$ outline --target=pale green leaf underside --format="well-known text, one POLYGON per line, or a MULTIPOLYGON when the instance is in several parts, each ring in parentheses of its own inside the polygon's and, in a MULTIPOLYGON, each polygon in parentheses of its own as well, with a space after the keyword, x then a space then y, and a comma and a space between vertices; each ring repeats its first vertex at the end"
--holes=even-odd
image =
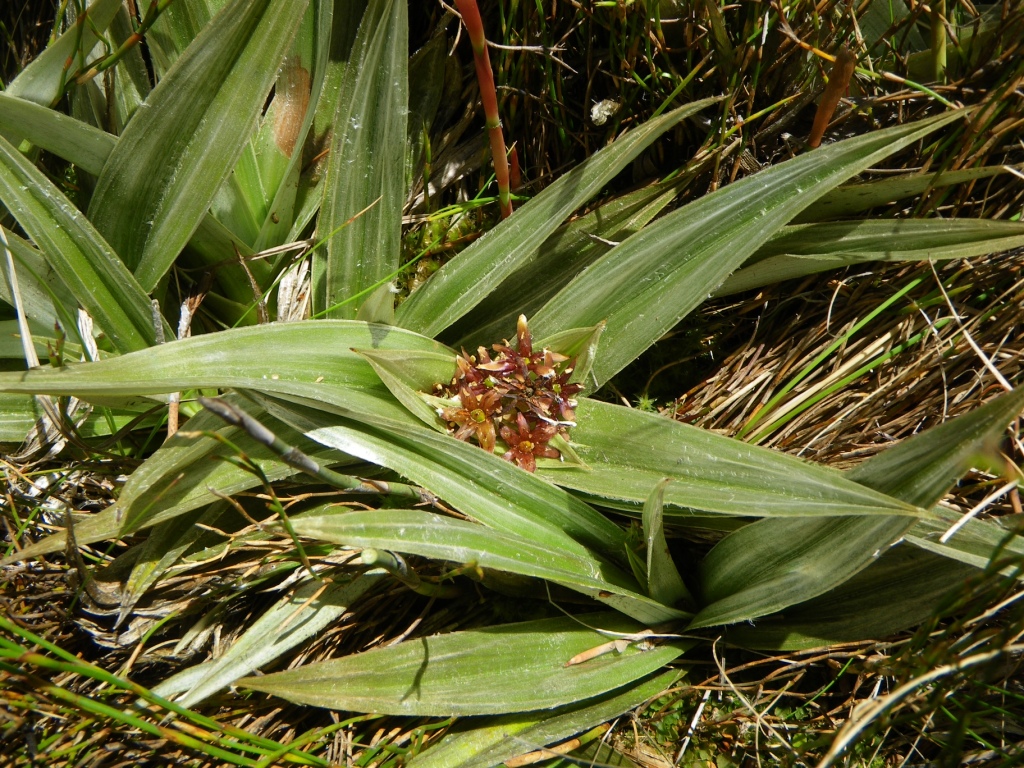
MULTIPOLYGON (((404 715, 464 715, 497 714, 547 709, 594 697, 641 679, 681 654, 683 644, 663 645, 645 653, 632 647, 565 668, 565 664, 576 655, 608 641, 607 637, 567 617, 461 632, 407 641, 398 645, 305 666, 295 670, 241 679, 240 686, 267 692, 298 703, 343 710, 404 715)), ((615 632, 638 632, 645 627, 613 613, 581 615, 588 625, 615 632)))

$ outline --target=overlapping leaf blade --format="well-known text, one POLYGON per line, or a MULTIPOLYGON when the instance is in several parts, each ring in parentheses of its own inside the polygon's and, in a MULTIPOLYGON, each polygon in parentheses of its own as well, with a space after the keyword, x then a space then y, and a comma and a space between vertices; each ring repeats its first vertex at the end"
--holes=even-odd
POLYGON ((227 176, 248 139, 307 1, 287 2, 276 0, 233 0, 209 23, 169 70, 124 131, 101 174, 89 208, 89 216, 146 290, 152 290, 197 228, 223 179, 227 176))
MULTIPOLYGON (((834 588, 848 594, 842 585, 877 559, 887 547, 915 526, 912 518, 842 518, 838 520, 763 521, 736 531, 717 545, 702 563, 702 586, 708 605, 696 616, 691 626, 699 627, 754 618, 815 599, 834 588)), ((1024 408, 1024 389, 1008 393, 983 407, 905 441, 877 455, 846 474, 849 478, 915 505, 930 508, 986 449, 990 449, 1005 425, 1024 408)), ((909 626, 884 603, 877 603, 862 620, 867 624, 909 626)), ((934 606, 936 592, 919 595, 921 604, 934 606)), ((914 562, 934 562, 936 567, 958 568, 950 561, 945 567, 938 561, 918 560, 914 562)), ((804 614, 802 633, 807 629, 810 614, 804 614)))
MULTIPOLYGON (((397 324, 430 335, 437 335, 484 299, 488 287, 497 285, 532 258, 538 247, 568 216, 598 192, 600 188, 665 131, 686 117, 699 111, 716 100, 704 100, 680 108, 650 121, 623 136, 565 175, 448 263, 402 305, 396 314, 397 324)), ((598 321, 564 325, 550 331, 595 325, 598 321)))
MULTIPOLYGON (((398 0, 372 0, 366 9, 354 47, 353 64, 345 69, 336 112, 323 201, 317 227, 318 238, 327 239, 325 264, 315 269, 314 298, 317 311, 325 310, 328 317, 355 319, 360 302, 356 297, 389 279, 398 268, 401 233, 401 214, 406 195, 404 167, 408 97, 407 4, 398 0)), ((378 313, 365 318, 388 323, 393 320, 393 295, 389 292, 378 313)))
POLYGON ((951 113, 912 124, 879 131, 841 142, 782 163, 709 194, 673 212, 634 235, 595 262, 547 303, 530 321, 536 334, 542 336, 564 328, 593 325, 603 320, 607 321, 606 341, 595 367, 596 382, 603 383, 656 341, 699 304, 790 219, 829 190, 887 156, 963 115, 951 113))
POLYGON ((142 349, 155 343, 156 335, 150 301, 145 291, 121 262, 101 235, 50 180, 4 139, 0 136, 0 199, 40 249, 65 286, 107 336, 116 350, 123 352, 142 349))
POLYGON ((608 641, 590 626, 614 632, 639 632, 643 626, 617 615, 605 613, 512 624, 418 639, 334 660, 304 666, 299 669, 240 680, 238 685, 276 695, 298 703, 354 711, 409 715, 459 715, 498 714, 548 709, 598 696, 639 680, 678 656, 687 647, 680 640, 644 653, 631 647, 618 654, 612 653, 567 668, 564 664, 578 654, 608 641))
POLYGON ((1024 246, 1024 224, 1018 222, 964 219, 890 220, 881 219, 838 223, 786 227, 751 258, 757 262, 735 272, 714 293, 721 296, 819 272, 872 261, 904 261, 941 260, 982 256, 1024 246))

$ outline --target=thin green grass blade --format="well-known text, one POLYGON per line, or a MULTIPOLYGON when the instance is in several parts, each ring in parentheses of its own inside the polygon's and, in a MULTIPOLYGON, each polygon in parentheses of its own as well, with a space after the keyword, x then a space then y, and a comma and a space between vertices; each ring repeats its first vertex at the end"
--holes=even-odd
POLYGON ((70 67, 72 71, 88 63, 86 58, 98 41, 97 33, 101 33, 108 28, 121 6, 121 0, 95 0, 84 13, 79 14, 73 27, 67 30, 32 61, 6 88, 7 95, 31 101, 47 107, 54 105, 63 95, 70 67))
MULTIPOLYGON (((408 35, 407 4, 399 0, 372 0, 366 10, 354 45, 353 64, 347 68, 341 84, 323 200, 317 226, 318 239, 327 239, 325 264, 314 272, 314 305, 317 312, 333 318, 355 318, 360 302, 348 300, 388 279, 398 269, 401 237, 401 215, 406 196, 404 167, 408 100, 408 35)), ((391 322, 395 316, 392 293, 375 314, 367 320, 391 322)))
POLYGON ((723 296, 793 278, 867 262, 934 261, 982 256, 1021 247, 1024 243, 1024 224, 1018 222, 968 219, 928 219, 924 220, 876 220, 786 227, 751 258, 757 262, 735 272, 715 292, 715 296, 723 296))
POLYGON ((199 681, 193 684, 196 668, 189 668, 169 678, 152 689, 155 694, 167 698, 174 697, 180 706, 191 707, 234 684, 237 680, 259 668, 272 663, 293 648, 318 635, 349 610, 353 603, 386 576, 382 570, 359 575, 354 579, 329 583, 307 581, 268 610, 216 660, 199 665, 203 672, 199 681))
POLYGON ((665 489, 671 480, 667 478, 656 485, 644 505, 642 517, 642 522, 647 552, 646 571, 647 577, 646 584, 648 595, 653 599, 664 604, 673 606, 683 604, 693 608, 693 600, 678 571, 672 558, 664 532, 663 510, 665 489))
POLYGON ((510 715, 483 721, 475 720, 459 724, 434 746, 414 757, 408 764, 409 768, 492 768, 513 757, 551 745, 613 719, 655 697, 678 683, 681 672, 670 670, 589 704, 564 707, 543 715, 510 715))
POLYGON ((129 123, 101 173, 89 209, 90 218, 146 290, 152 290, 196 230, 220 185, 227 176, 248 139, 276 75, 281 60, 302 15, 306 1, 234 0, 212 20, 179 58, 148 97, 144 107, 129 123))
MULTIPOLYGON (((570 618, 557 618, 455 633, 419 639, 294 670, 239 680, 240 686, 273 694, 301 704, 354 711, 406 715, 465 715, 498 714, 548 709, 588 699, 636 682, 681 654, 687 645, 680 640, 644 653, 631 647, 619 654, 611 653, 566 668, 565 664, 579 653, 607 642, 607 637, 570 618)), ((639 632, 643 626, 613 614, 587 614, 579 618, 591 626, 615 632, 639 632)))
MULTIPOLYGON (((536 197, 445 265, 432 278, 402 304, 396 315, 398 324, 432 336, 438 334, 474 307, 495 287, 534 256, 537 248, 551 235, 570 213, 585 203, 659 136, 678 122, 715 102, 711 99, 693 103, 654 119, 624 135, 555 182, 536 197)), ((549 329, 546 334, 571 327, 593 326, 603 318, 549 329)))
POLYGON ((627 240, 593 263, 531 318, 531 326, 540 337, 564 328, 587 326, 605 320, 608 324, 601 354, 595 364, 595 378, 601 385, 654 343, 701 302, 790 219, 830 189, 904 147, 962 116, 961 111, 843 141, 787 161, 727 186, 674 211, 627 240))
POLYGON ((777 452, 753 446, 653 414, 581 397, 576 411, 577 426, 570 431, 572 446, 589 470, 566 464, 539 464, 537 474, 556 484, 583 493, 598 503, 631 509, 638 515, 652 488, 664 478, 673 480, 665 489, 665 514, 673 524, 682 524, 698 510, 737 516, 920 515, 921 510, 844 478, 839 472, 777 452))
POLYGON ((48 178, 36 168, 15 148, 0 136, 0 199, 41 251, 61 281, 107 336, 115 350, 122 352, 142 349, 155 343, 156 335, 149 297, 99 233, 48 178))

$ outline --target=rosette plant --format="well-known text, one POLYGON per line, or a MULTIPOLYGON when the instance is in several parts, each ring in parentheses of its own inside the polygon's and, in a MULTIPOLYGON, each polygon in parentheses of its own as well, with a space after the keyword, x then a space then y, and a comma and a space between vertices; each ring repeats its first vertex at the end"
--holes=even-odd
MULTIPOLYGON (((475 717, 413 762, 494 765, 523 750, 521 740, 550 744, 641 703, 684 675, 674 661, 695 645, 720 636, 745 647, 787 649, 886 635, 927 618, 956 580, 983 568, 998 551, 1024 552, 1024 542, 994 522, 973 521, 940 539, 957 516, 936 504, 1024 406, 1024 394, 1010 391, 969 415, 903 442, 845 473, 590 397, 708 297, 860 261, 959 258, 1024 245, 1024 225, 1009 222, 941 220, 820 222, 815 219, 872 190, 842 184, 909 145, 930 142, 969 112, 949 110, 806 152, 664 213, 688 176, 638 190, 566 223, 660 135, 709 107, 714 99, 682 105, 631 129, 541 191, 396 304, 404 207, 438 101, 448 43, 438 36, 409 63, 407 5, 400 0, 187 0, 153 3, 143 20, 130 18, 120 0, 97 0, 0 94, 0 200, 5 208, 3 300, 18 312, 7 324, 4 355, 28 361, 27 370, 0 373, 10 425, 21 412, 120 438, 179 406, 188 422, 132 471, 115 504, 99 513, 68 516, 68 530, 25 545, 7 560, 23 560, 81 545, 147 532, 119 597, 120 622, 171 566, 189 561, 198 528, 222 518, 232 495, 304 473, 367 502, 358 508, 308 502, 263 522, 293 535, 294 588, 222 654, 165 681, 156 691, 189 707, 221 691, 262 691, 302 704, 358 712, 475 717), (454 587, 515 589, 547 616, 552 601, 572 614, 442 634, 280 671, 274 662, 331 624, 372 587, 392 577, 442 599, 454 587), (500 405, 485 389, 450 388, 462 353, 496 344, 548 367, 568 395, 542 409, 545 419, 484 425, 500 405), (717 532, 718 543, 693 562, 676 562, 664 528, 717 532), (71 183, 57 184, 37 161, 40 149, 69 161, 71 183), (532 346, 515 329, 525 314, 532 346), (442 579, 421 566, 441 562, 442 579), (54 365, 37 365, 48 349, 54 365)), ((923 174, 903 185, 908 195, 937 181, 923 174)))

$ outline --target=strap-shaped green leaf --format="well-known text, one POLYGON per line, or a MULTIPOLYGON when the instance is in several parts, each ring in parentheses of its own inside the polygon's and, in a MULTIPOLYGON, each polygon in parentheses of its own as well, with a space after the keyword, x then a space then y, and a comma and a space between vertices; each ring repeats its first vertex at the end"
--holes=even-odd
MULTIPOLYGON (((314 271, 314 308, 336 318, 355 318, 363 299, 354 298, 389 278, 398 269, 401 237, 401 214, 406 195, 404 167, 408 102, 408 38, 407 4, 401 0, 372 0, 366 8, 354 46, 352 65, 346 68, 341 84, 321 211, 317 226, 318 238, 328 238, 324 266, 314 271)), ((384 322, 393 321, 393 295, 389 293, 374 317, 363 318, 384 322)))
POLYGON ((13 144, 25 139, 37 146, 74 163, 90 174, 98 176, 117 141, 116 137, 88 124, 54 110, 14 96, 9 93, 0 93, 0 132, 13 144))
POLYGON ((491 768, 513 757, 557 742, 602 723, 607 722, 657 696, 677 683, 680 675, 679 671, 668 671, 632 685, 619 692, 582 705, 569 705, 544 714, 516 714, 480 721, 476 719, 460 723, 439 742, 415 757, 408 764, 410 768, 491 768))
POLYGON ((669 549, 664 531, 663 509, 665 488, 671 481, 667 478, 659 482, 652 491, 644 505, 642 517, 642 523, 647 552, 646 569, 648 595, 658 602, 673 606, 685 602, 692 610, 693 604, 692 598, 675 565, 669 549))
POLYGON ((233 0, 203 30, 169 70, 128 125, 102 171, 89 210, 89 217, 147 291, 152 290, 196 230, 223 179, 227 176, 248 139, 276 75, 281 60, 305 8, 306 0, 233 0))
MULTIPOLYGON (((828 520, 763 520, 730 534, 711 551, 701 565, 702 593, 707 604, 690 626, 701 627, 756 618, 815 598, 841 585, 876 560, 886 548, 914 527, 914 519, 894 517, 858 518, 851 517, 828 520)), ((848 478, 920 507, 929 508, 966 472, 981 453, 990 450, 1007 423, 1024 408, 1024 388, 1000 397, 983 407, 926 432, 913 436, 846 473, 848 478)), ((925 523, 924 532, 935 526, 925 523)))
POLYGON ((588 627, 622 633, 639 632, 645 627, 615 614, 585 614, 578 619, 561 618, 513 624, 418 639, 334 660, 307 665, 298 669, 239 680, 240 686, 273 694, 298 703, 335 709, 405 715, 462 715, 497 714, 548 709, 603 694, 639 680, 680 655, 692 642, 678 641, 644 652, 633 647, 566 667, 566 663, 578 654, 608 642, 609 638, 588 627))
POLYGON ((755 262, 732 274, 715 293, 717 297, 824 271, 872 261, 894 262, 970 258, 1009 250, 1024 245, 1024 223, 992 220, 934 218, 921 220, 870 220, 786 227, 751 258, 755 262))
POLYGON ((105 31, 121 7, 121 0, 94 0, 85 11, 77 17, 75 24, 37 56, 10 84, 6 89, 7 94, 48 106, 55 104, 63 94, 69 70, 73 71, 87 64, 87 57, 98 41, 97 35, 105 31))
MULTIPOLYGON (((532 258, 538 247, 564 220, 569 214, 587 201, 659 136, 681 120, 701 110, 717 100, 711 99, 693 103, 651 120, 626 134, 565 175, 442 267, 431 279, 404 302, 396 313, 398 324, 432 336, 438 334, 479 303, 493 288, 532 258)), ((597 325, 598 320, 547 329, 547 334, 568 328, 597 325)))
POLYGON ((531 318, 531 327, 541 336, 566 328, 591 325, 606 320, 605 342, 594 368, 596 381, 602 384, 660 338, 700 303, 779 229, 821 195, 880 160, 964 115, 960 111, 846 140, 774 166, 703 197, 671 213, 631 237, 593 263, 531 318))
POLYGON ((570 433, 573 447, 588 470, 569 464, 539 466, 537 474, 559 485, 583 493, 595 503, 623 507, 639 513, 652 488, 666 476, 673 481, 665 489, 665 514, 673 522, 685 523, 695 509, 726 515, 765 516, 911 515, 922 514, 915 507, 846 479, 837 471, 777 452, 753 446, 660 416, 581 397, 576 411, 577 425, 570 433))
POLYGON ((121 262, 101 235, 50 180, 0 136, 0 199, 38 247, 62 282, 107 336, 115 350, 122 352, 142 349, 155 343, 156 333, 150 301, 145 291, 121 262))

